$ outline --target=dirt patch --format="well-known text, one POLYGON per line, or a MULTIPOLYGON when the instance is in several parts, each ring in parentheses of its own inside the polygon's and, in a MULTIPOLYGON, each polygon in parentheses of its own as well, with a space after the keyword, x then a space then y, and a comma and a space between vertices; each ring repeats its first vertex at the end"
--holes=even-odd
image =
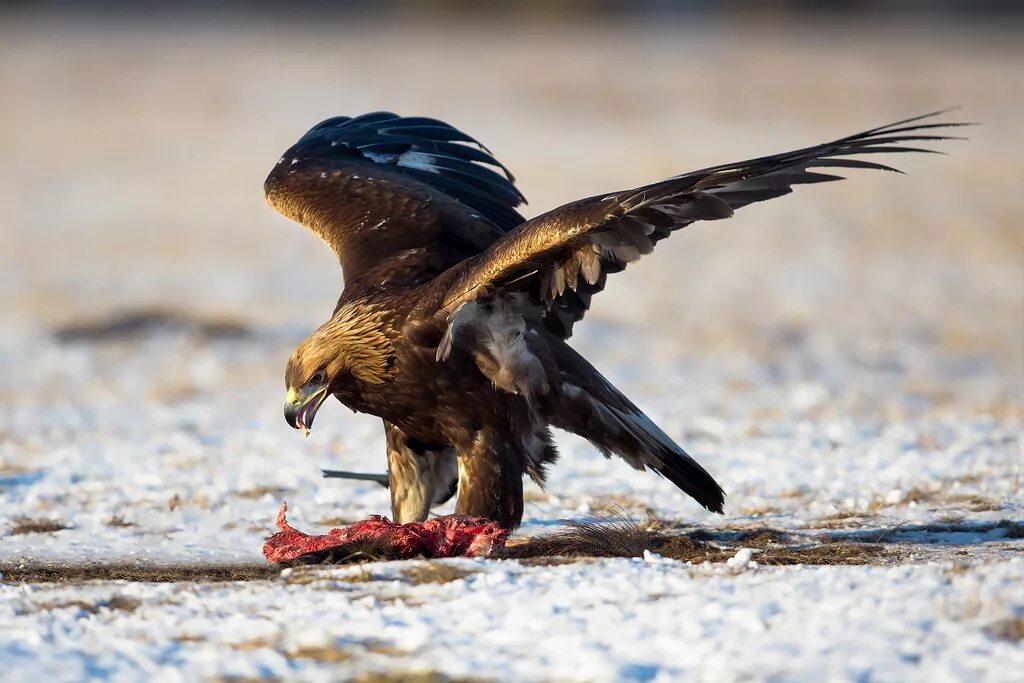
POLYGON ((378 605, 385 605, 400 604, 406 607, 418 607, 424 605, 424 601, 405 593, 382 596, 373 595, 374 602, 378 605))
POLYGON ((236 320, 201 318, 187 312, 156 309, 139 309, 117 312, 100 319, 71 323, 53 329, 53 338, 62 343, 86 342, 96 343, 134 340, 158 334, 186 333, 205 341, 246 338, 252 334, 249 327, 236 320))
MULTIPOLYGON (((384 641, 373 639, 358 642, 342 641, 317 645, 309 645, 291 649, 284 649, 278 639, 262 637, 249 640, 226 644, 234 651, 247 652, 264 649, 274 650, 290 660, 308 660, 328 664, 341 664, 353 661, 368 653, 384 655, 390 657, 405 657, 410 653, 384 641)), ((182 642, 194 642, 205 640, 187 636, 182 642)))
POLYGON ((696 530, 688 533, 687 536, 697 541, 761 549, 782 545, 794 545, 793 539, 790 534, 771 528, 756 528, 752 529, 696 530))
POLYGON ((772 566, 793 565, 858 565, 878 563, 893 559, 895 551, 875 545, 851 543, 821 543, 793 546, 777 546, 773 538, 766 536, 752 538, 748 541, 725 547, 708 542, 696 540, 691 536, 677 536, 664 539, 653 547, 654 552, 669 558, 696 564, 707 562, 716 563, 726 562, 736 554, 740 548, 749 548, 755 551, 752 558, 760 564, 772 566))
POLYGON ((58 601, 38 603, 32 605, 35 611, 50 611, 64 609, 73 609, 85 612, 89 614, 97 614, 104 610, 128 612, 133 612, 143 604, 140 600, 126 596, 116 595, 107 600, 91 603, 81 600, 58 601))
POLYGON ((963 515, 951 514, 947 514, 939 517, 937 521, 944 524, 957 524, 962 523, 968 518, 963 515))
POLYGON ((1024 538, 1024 522, 1015 520, 1001 520, 997 522, 971 522, 960 519, 939 518, 936 522, 928 524, 906 524, 869 530, 838 530, 827 537, 835 542, 854 541, 860 543, 904 543, 918 545, 943 544, 943 538, 949 534, 971 534, 979 536, 988 535, 987 539, 972 541, 973 542, 1016 540, 1024 538))
POLYGON ((782 514, 783 510, 775 506, 766 505, 762 506, 759 506, 744 508, 740 511, 740 514, 751 517, 759 517, 782 514))
POLYGON ((5 583, 79 583, 91 581, 184 582, 204 583, 276 579, 281 569, 262 563, 249 563, 198 565, 152 565, 126 562, 106 564, 88 563, 45 562, 24 564, 0 563, 0 575, 5 583))
POLYGON ((841 511, 832 514, 823 516, 814 521, 807 524, 807 528, 816 529, 841 529, 863 527, 870 523, 879 516, 874 513, 868 513, 848 511, 841 511))
POLYGON ((133 522, 126 521, 121 515, 113 515, 105 521, 105 526, 112 528, 126 528, 136 526, 133 522))
POLYGON ((101 604, 102 607, 112 610, 127 612, 133 612, 143 604, 140 600, 126 596, 120 595, 116 595, 101 604))
POLYGON ((995 511, 1000 509, 1004 506, 996 499, 975 494, 951 494, 941 489, 933 490, 927 490, 915 487, 907 491, 900 502, 893 505, 884 505, 883 508, 912 503, 921 505, 965 508, 970 511, 976 512, 985 511, 995 511))
POLYGON ((989 625, 984 631, 994 638, 1015 642, 1019 642, 1024 641, 1024 617, 1014 617, 997 621, 989 625))
POLYGON ((322 663, 336 664, 348 662, 355 658, 355 653, 353 653, 351 648, 344 649, 330 645, 323 645, 319 646, 308 646, 300 648, 284 653, 289 659, 297 659, 310 660, 322 663))
POLYGON ((397 670, 383 672, 365 673, 350 679, 354 683, 485 683, 494 679, 474 677, 452 677, 436 671, 408 671, 397 670))
POLYGON ((634 519, 639 516, 649 520, 655 519, 656 515, 653 509, 643 500, 626 494, 616 494, 599 496, 590 504, 590 508, 594 515, 611 518, 634 519))
POLYGON ((755 553, 754 559, 761 564, 771 566, 794 565, 851 565, 886 564, 896 560, 901 556, 900 551, 875 545, 851 543, 827 543, 825 544, 773 549, 767 549, 761 553, 755 553))
POLYGON ((443 584, 463 579, 478 572, 447 562, 432 561, 419 563, 406 568, 402 575, 402 580, 413 585, 430 584, 443 584))
POLYGON ((243 652, 249 652, 264 649, 277 649, 275 640, 261 637, 249 640, 227 643, 227 646, 236 651, 243 652))
POLYGON ((293 489, 278 487, 263 486, 239 491, 235 494, 244 499, 257 500, 261 499, 268 495, 275 499, 279 500, 288 496, 289 494, 294 493, 293 489))
POLYGON ((518 561, 523 565, 528 566, 546 567, 553 566, 560 566, 568 564, 582 564, 588 562, 590 558, 568 557, 559 557, 533 557, 523 558, 518 561))
POLYGON ((13 525, 9 535, 15 535, 41 533, 51 533, 70 528, 59 520, 49 519, 37 519, 25 517, 19 517, 14 519, 13 525))
POLYGON ((333 582, 349 584, 367 583, 378 580, 370 570, 363 568, 356 571, 348 571, 344 573, 326 572, 320 565, 311 565, 309 566, 300 566, 292 568, 282 579, 285 583, 293 585, 308 585, 325 582, 333 582))
POLYGON ((383 641, 370 640, 360 644, 369 652, 375 654, 379 654, 391 657, 408 656, 410 652, 402 649, 383 641))
POLYGON ((725 563, 744 547, 754 551, 753 559, 764 565, 791 565, 796 564, 829 565, 869 564, 890 561, 898 555, 898 551, 876 544, 852 542, 840 542, 830 539, 795 542, 791 535, 772 529, 712 531, 700 530, 687 533, 668 533, 651 530, 636 522, 622 520, 609 523, 570 523, 566 529, 553 534, 531 538, 505 548, 496 556, 503 559, 518 559, 543 566, 562 563, 570 558, 642 557, 647 550, 672 559, 698 564, 706 562, 725 563))

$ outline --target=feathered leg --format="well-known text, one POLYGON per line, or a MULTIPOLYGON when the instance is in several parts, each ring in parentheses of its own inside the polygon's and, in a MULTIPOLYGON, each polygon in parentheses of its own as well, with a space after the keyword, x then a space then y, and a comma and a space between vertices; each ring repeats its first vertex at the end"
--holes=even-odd
POLYGON ((458 445, 458 497, 456 507, 456 514, 478 516, 499 522, 505 529, 513 529, 521 523, 523 512, 523 491, 524 457, 515 446, 516 439, 511 434, 502 434, 488 426, 479 430, 458 445))
POLYGON ((385 421, 389 478, 393 521, 400 523, 425 521, 431 507, 449 500, 454 493, 458 482, 459 472, 454 449, 449 448, 437 450, 415 449, 404 433, 394 425, 385 421))

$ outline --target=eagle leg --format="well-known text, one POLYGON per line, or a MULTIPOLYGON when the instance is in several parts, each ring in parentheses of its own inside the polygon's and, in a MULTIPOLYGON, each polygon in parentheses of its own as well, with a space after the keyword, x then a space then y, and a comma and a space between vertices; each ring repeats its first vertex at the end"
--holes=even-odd
POLYGON ((505 437, 493 428, 483 428, 476 432, 470 440, 458 446, 458 497, 455 511, 457 515, 480 517, 496 521, 505 529, 510 530, 520 525, 523 514, 523 488, 524 456, 513 445, 517 439, 505 437))
POLYGON ((385 421, 389 484, 392 506, 392 517, 396 523, 421 522, 427 519, 431 507, 442 504, 451 498, 455 491, 459 477, 454 448, 432 449, 426 448, 407 437, 397 426, 385 421))

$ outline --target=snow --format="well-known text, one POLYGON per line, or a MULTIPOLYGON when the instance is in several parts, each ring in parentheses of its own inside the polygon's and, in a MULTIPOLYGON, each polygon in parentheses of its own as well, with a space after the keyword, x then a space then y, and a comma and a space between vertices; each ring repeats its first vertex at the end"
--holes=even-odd
POLYGON ((450 83, 471 84, 471 94, 426 82, 395 53, 364 75, 335 67, 359 62, 382 38, 362 32, 293 33, 283 27, 191 33, 150 27, 135 34, 85 26, 69 29, 3 22, 0 60, 11 65, 0 122, 21 134, 0 140, 5 164, 0 200, 0 570, 0 652, 5 680, 345 679, 375 672, 505 680, 1019 681, 1024 667, 1024 496, 1021 417, 1024 373, 1021 104, 1020 47, 986 37, 888 41, 843 32, 810 48, 746 34, 578 34, 497 36, 485 46, 393 30, 411 55, 431 54, 450 83), (637 184, 689 169, 808 144, 952 102, 965 103, 965 117, 986 122, 945 157, 896 159, 911 175, 864 174, 742 211, 725 223, 688 228, 609 283, 572 342, 718 478, 728 493, 725 516, 710 515, 658 477, 602 457, 577 437, 558 435, 562 455, 544 492, 530 485, 521 537, 550 532, 567 520, 624 513, 678 532, 704 530, 732 556, 726 561, 691 566, 649 551, 643 557, 542 565, 511 561, 443 561, 433 584, 416 573, 425 563, 377 563, 337 569, 304 568, 250 581, 20 583, 12 575, 47 562, 192 565, 257 562, 283 498, 294 525, 311 533, 389 510, 388 492, 373 482, 323 480, 320 468, 383 472, 383 433, 379 422, 328 402, 305 441, 281 419, 284 364, 294 345, 327 317, 341 284, 334 258, 315 238, 272 214, 259 197, 263 176, 283 149, 324 116, 385 108, 449 119, 483 141, 516 173, 535 213, 563 201, 637 184), (801 548, 852 542, 890 552, 863 566, 771 566, 742 533, 773 531, 801 548), (53 330, 131 310, 175 311, 187 321, 107 340, 58 341, 53 330), (660 98, 643 116, 623 116, 654 91, 660 98), (44 154, 56 130, 62 137, 60 165, 44 154), (187 50, 188 60, 165 60, 163 50, 187 50), (243 335, 217 332, 226 322, 241 324, 243 335), (703 58, 710 40, 727 60, 703 58), (650 60, 680 70, 669 79, 650 60), (45 521, 63 529, 31 532, 45 521))
POLYGON ((940 563, 926 566, 752 569, 736 575, 719 567, 623 560, 545 567, 524 567, 515 562, 443 561, 462 569, 466 576, 443 584, 411 584, 403 572, 418 563, 373 565, 373 582, 350 582, 357 569, 314 572, 290 570, 278 581, 219 585, 111 584, 68 587, 0 586, 0 654, 10 671, 36 671, 54 681, 79 680, 85 672, 111 673, 114 679, 189 680, 217 677, 335 679, 339 660, 348 662, 343 671, 440 671, 450 676, 507 680, 638 681, 696 680, 962 680, 1019 681, 1024 655, 1018 644, 988 636, 984 629, 1002 619, 1021 616, 1023 558, 1017 557, 962 573, 940 563), (115 599, 137 605, 131 611, 105 606, 115 599))

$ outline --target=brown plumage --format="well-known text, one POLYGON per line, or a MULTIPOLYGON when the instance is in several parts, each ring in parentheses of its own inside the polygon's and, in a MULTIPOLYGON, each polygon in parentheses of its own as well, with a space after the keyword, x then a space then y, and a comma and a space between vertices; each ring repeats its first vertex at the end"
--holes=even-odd
POLYGON ((841 179, 818 169, 853 168, 896 170, 851 155, 928 150, 899 146, 907 141, 949 139, 933 130, 962 124, 920 122, 933 113, 805 149, 696 171, 637 188, 575 201, 525 222, 514 208, 524 201, 507 170, 473 139, 441 121, 376 113, 353 118, 339 117, 317 124, 284 154, 265 181, 268 202, 281 213, 309 227, 337 252, 346 284, 332 318, 301 343, 288 362, 286 416, 291 426, 308 430, 319 406, 330 394, 354 410, 382 417, 386 430, 393 516, 399 522, 421 520, 458 487, 457 513, 491 518, 510 528, 520 524, 523 511, 522 476, 543 483, 545 467, 556 460, 550 425, 587 437, 605 455, 617 454, 635 468, 656 470, 711 511, 722 512, 724 493, 714 479, 565 341, 608 276, 650 251, 659 240, 695 221, 724 219, 743 206, 790 193, 792 186, 841 179))

